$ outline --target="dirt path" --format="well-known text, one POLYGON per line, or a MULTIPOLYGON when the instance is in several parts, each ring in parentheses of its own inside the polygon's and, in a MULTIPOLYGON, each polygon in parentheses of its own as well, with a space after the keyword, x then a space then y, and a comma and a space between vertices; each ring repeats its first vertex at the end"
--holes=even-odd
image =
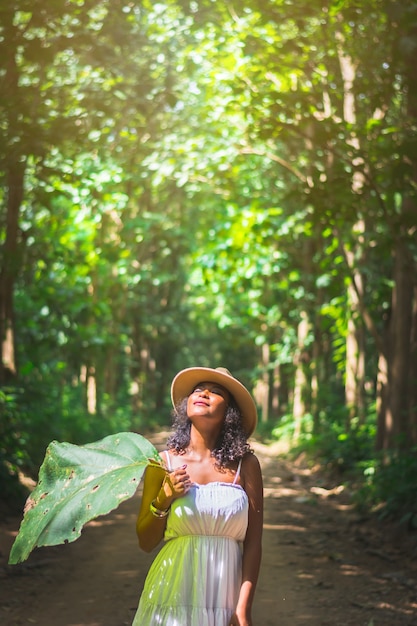
MULTIPOLYGON (((279 460, 275 451, 256 443, 255 448, 263 468, 265 484, 265 523, 262 567, 254 612, 254 626, 417 626, 417 535, 396 536, 386 528, 360 518, 349 506, 344 493, 330 495, 328 491, 336 485, 318 484, 318 477, 279 460)), ((7 566, 8 554, 21 518, 11 517, 0 525, 0 626, 17 626, 35 624, 42 626, 130 626, 146 573, 154 555, 146 555, 138 550, 134 529, 139 495, 125 503, 114 513, 89 524, 75 543, 51 548, 42 548, 34 552, 26 562, 17 566, 7 566)))

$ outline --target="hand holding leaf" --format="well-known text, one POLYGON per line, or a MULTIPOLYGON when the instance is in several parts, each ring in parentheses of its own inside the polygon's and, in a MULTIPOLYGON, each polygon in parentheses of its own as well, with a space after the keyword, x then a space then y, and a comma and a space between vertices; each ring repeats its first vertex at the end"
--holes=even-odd
POLYGON ((166 472, 157 451, 147 439, 135 433, 123 432, 83 446, 66 443, 53 442, 48 446, 45 457, 39 472, 39 480, 37 486, 26 503, 23 520, 9 557, 9 564, 15 564, 25 560, 35 547, 56 545, 74 541, 80 536, 82 528, 88 521, 110 512, 135 493, 146 467, 153 467, 163 481, 166 472))

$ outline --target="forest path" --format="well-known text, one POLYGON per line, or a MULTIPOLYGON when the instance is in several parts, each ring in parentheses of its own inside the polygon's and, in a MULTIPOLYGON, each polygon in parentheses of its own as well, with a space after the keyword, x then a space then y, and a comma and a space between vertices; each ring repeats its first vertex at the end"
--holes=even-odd
MULTIPOLYGON (((319 476, 277 457, 277 450, 254 442, 254 448, 263 468, 265 491, 265 517, 262 566, 253 615, 255 626, 417 626, 417 535, 396 534, 371 520, 363 520, 348 504, 345 494, 321 482, 319 476)), ((148 555, 138 550, 135 532, 135 523, 139 500, 138 495, 124 503, 110 515, 95 520, 85 528, 80 539, 71 544, 36 550, 25 563, 14 566, 6 565, 9 551, 21 519, 13 516, 0 523, 0 626, 7 626, 130 626, 147 571, 155 554, 148 555)), ((159 448, 165 438, 164 434, 154 442, 159 448)))

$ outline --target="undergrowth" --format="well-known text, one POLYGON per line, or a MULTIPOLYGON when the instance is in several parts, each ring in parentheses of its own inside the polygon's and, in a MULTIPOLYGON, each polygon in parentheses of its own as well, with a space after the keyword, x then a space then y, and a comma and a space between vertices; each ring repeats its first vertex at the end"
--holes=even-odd
POLYGON ((324 470, 346 486, 351 494, 352 502, 363 512, 375 513, 380 518, 393 520, 406 525, 411 530, 417 530, 417 447, 400 451, 376 451, 375 447, 376 425, 372 416, 364 423, 352 419, 347 431, 343 417, 330 423, 323 421, 318 434, 314 432, 312 416, 306 415, 301 425, 301 432, 294 442, 294 421, 292 416, 286 416, 267 434, 264 426, 263 439, 276 440, 284 440, 289 443, 290 454, 293 459, 303 452, 311 466, 319 462, 324 470))

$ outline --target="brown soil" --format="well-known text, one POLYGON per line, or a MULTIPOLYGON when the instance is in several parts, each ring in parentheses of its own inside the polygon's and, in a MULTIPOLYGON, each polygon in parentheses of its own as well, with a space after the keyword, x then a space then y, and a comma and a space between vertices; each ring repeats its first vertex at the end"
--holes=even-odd
MULTIPOLYGON (((282 460, 273 448, 255 443, 254 447, 263 467, 265 486, 265 518, 262 567, 253 615, 255 626, 417 626, 417 536, 371 519, 362 519, 349 503, 348 495, 334 484, 326 484, 318 473, 304 470, 301 463, 292 464, 282 460)), ((131 624, 148 567, 155 555, 146 555, 138 550, 134 528, 139 499, 138 495, 120 506, 116 511, 89 524, 84 530, 81 538, 72 544, 36 550, 25 563, 14 566, 7 565, 8 554, 20 522, 20 517, 10 516, 0 524, 0 625, 5 626, 36 624, 40 626, 123 626, 131 624)))

